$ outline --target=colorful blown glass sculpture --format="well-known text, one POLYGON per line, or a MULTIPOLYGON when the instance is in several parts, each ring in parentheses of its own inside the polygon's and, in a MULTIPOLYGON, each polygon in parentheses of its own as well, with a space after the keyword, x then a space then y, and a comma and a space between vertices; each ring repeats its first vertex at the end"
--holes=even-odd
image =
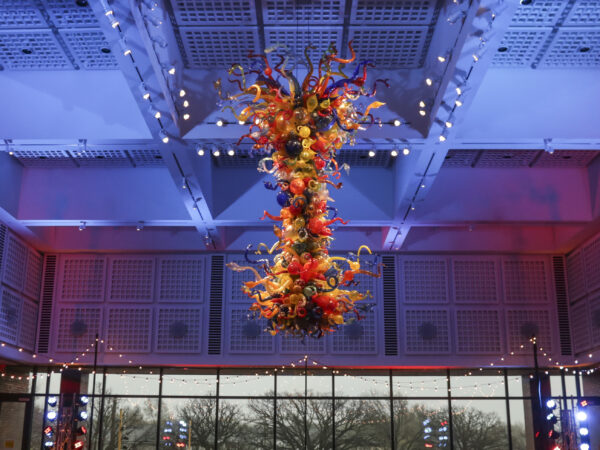
POLYGON ((369 247, 361 246, 356 254, 347 258, 329 255, 329 247, 333 238, 330 226, 336 222, 347 223, 337 215, 337 210, 329 204, 329 186, 339 189, 342 185, 331 180, 340 178, 340 168, 336 160, 336 152, 347 142, 353 145, 356 132, 376 122, 370 111, 385 104, 374 100, 361 112, 355 101, 362 97, 374 97, 378 81, 387 85, 387 80, 376 80, 370 92, 365 89, 367 68, 372 65, 370 61, 363 61, 356 65, 351 76, 343 74, 343 65, 355 61, 355 52, 349 43, 351 58, 341 59, 332 44, 320 59, 316 74, 309 57, 310 46, 305 49, 307 73, 301 85, 290 70, 286 70, 287 58, 278 54, 279 63, 271 68, 267 54, 249 54, 257 63, 246 71, 239 63, 232 66, 228 73, 235 78, 228 80, 239 90, 234 94, 224 92, 220 79, 214 84, 220 98, 230 104, 223 109, 231 109, 240 123, 250 123, 250 131, 239 140, 249 138, 254 142, 253 149, 264 154, 257 170, 275 175, 276 183, 265 182, 267 189, 277 190, 277 201, 281 208, 278 216, 265 211, 263 217, 281 223, 273 228, 278 241, 272 246, 260 243, 255 253, 260 255, 262 250, 274 255, 272 263, 269 259, 254 261, 249 257, 250 245, 246 252, 247 265, 227 264, 234 271, 252 271, 255 280, 243 283, 242 290, 253 300, 252 309, 268 320, 269 330, 273 335, 282 332, 295 335, 318 337, 333 331, 343 324, 361 318, 356 302, 365 299, 370 293, 353 290, 357 273, 378 277, 380 273, 361 269, 360 253, 363 249, 370 253, 369 247), (247 83, 250 76, 256 76, 252 84, 247 83), (336 70, 331 67, 338 62, 336 70))

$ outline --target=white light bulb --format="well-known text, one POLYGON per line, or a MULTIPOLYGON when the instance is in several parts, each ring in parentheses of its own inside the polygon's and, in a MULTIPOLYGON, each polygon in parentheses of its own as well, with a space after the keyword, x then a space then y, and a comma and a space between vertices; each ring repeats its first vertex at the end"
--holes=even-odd
POLYGON ((587 436, 589 434, 589 430, 587 428, 583 427, 579 429, 581 436, 587 436))
POLYGON ((587 413, 583 411, 578 411, 576 415, 577 420, 581 422, 582 421, 586 421, 587 419, 587 413))
POLYGON ((460 87, 456 87, 456 89, 455 89, 457 94, 460 95, 462 94, 462 89, 460 87))
POLYGON ((439 137, 439 141, 442 142, 446 141, 446 137, 444 135, 440 135, 439 137))
POLYGON ((216 121, 216 125, 219 127, 221 127, 225 124, 224 123, 223 121, 219 119, 219 120, 216 121))
POLYGON ((180 89, 179 94, 180 97, 184 97, 186 95, 186 91, 184 89, 180 89))
POLYGON ((397 119, 395 121, 394 119, 393 125, 397 127, 401 125, 401 121, 397 119))
POLYGON ((427 86, 432 86, 433 82, 434 81, 430 78, 426 78, 425 82, 427 86))
POLYGON ((159 119, 161 117, 161 113, 159 111, 155 111, 153 115, 156 119, 159 119))
POLYGON ((220 151, 218 150, 216 150, 213 152, 213 156, 218 157, 220 156, 220 151))
POLYGON ((390 154, 392 157, 396 157, 398 156, 398 152, 396 150, 392 150, 390 154))
POLYGON ((410 149, 408 148, 404 148, 403 151, 403 155, 409 155, 410 151, 410 149))
POLYGON ((439 62, 444 62, 446 61, 446 57, 442 56, 438 56, 437 58, 439 62))
POLYGON ((173 66, 172 66, 168 69, 168 73, 171 75, 175 75, 176 71, 175 67, 173 66))
POLYGON ((421 100, 419 103, 419 107, 424 108, 425 108, 426 105, 424 101, 421 100))
POLYGON ((188 120, 190 118, 190 114, 188 113, 184 113, 182 117, 183 117, 184 120, 188 120))
POLYGON ((169 142, 169 137, 165 131, 163 130, 162 129, 159 133, 159 137, 160 137, 162 142, 166 144, 167 143, 169 142))
POLYGON ((245 125, 246 122, 242 120, 239 120, 238 123, 240 125, 245 125))
POLYGON ((188 100, 184 100, 183 105, 184 109, 185 108, 189 107, 189 102, 188 100))
POLYGON ((375 156, 375 151, 371 150, 368 152, 368 156, 372 158, 375 156))
POLYGON ((426 115, 426 111, 424 110, 419 110, 419 115, 424 116, 426 115))
POLYGON ((199 150, 198 148, 197 154, 200 156, 204 156, 205 152, 204 149, 200 148, 199 150))
POLYGON ((455 104, 457 107, 461 107, 463 105, 462 101, 457 99, 455 102, 455 104))
POLYGON ((229 149, 227 153, 228 153, 229 156, 233 156, 235 155, 235 151, 233 149, 229 149))
POLYGON ((453 124, 452 122, 448 121, 447 122, 446 120, 445 125, 448 128, 452 128, 453 124))

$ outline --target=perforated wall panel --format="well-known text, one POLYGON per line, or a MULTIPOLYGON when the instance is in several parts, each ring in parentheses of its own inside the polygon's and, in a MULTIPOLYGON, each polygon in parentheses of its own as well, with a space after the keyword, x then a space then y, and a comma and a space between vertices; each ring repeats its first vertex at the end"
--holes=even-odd
POLYGON ((105 340, 105 347, 108 351, 123 352, 150 352, 151 346, 152 310, 148 308, 137 308, 133 307, 123 308, 110 307, 106 312, 107 318, 105 340))
POLYGON ((600 346, 600 293, 597 292, 589 297, 589 314, 591 334, 592 339, 591 340, 593 346, 600 346))
POLYGON ((258 52, 259 44, 258 34, 255 28, 245 27, 240 27, 233 28, 229 27, 224 28, 214 27, 181 27, 180 32, 184 48, 190 68, 219 68, 228 69, 234 61, 245 65, 249 65, 248 50, 258 52))
POLYGON ((46 26, 46 22, 35 4, 33 0, 3 0, 0 4, 0 28, 38 28, 46 26))
POLYGON ((38 318, 38 305, 23 298, 20 323, 19 342, 19 346, 30 351, 34 350, 36 341, 38 318))
POLYGON ((94 343, 96 334, 102 332, 101 326, 102 320, 102 309, 99 307, 61 307, 59 311, 58 325, 55 331, 55 347, 57 351, 83 351, 94 343))
POLYGON ((500 320, 500 315, 498 310, 458 310, 456 313, 456 322, 457 350, 459 353, 476 354, 498 354, 502 352, 502 330, 500 320))
POLYGON ((539 347, 543 349, 542 351, 551 355, 553 351, 552 332, 556 327, 552 325, 550 312, 547 310, 507 310, 507 328, 509 351, 522 354, 531 352, 531 346, 529 339, 535 334, 539 347))
POLYGON ((77 255, 70 256, 62 256, 62 269, 60 275, 59 293, 60 297, 63 301, 102 301, 104 297, 105 267, 105 257, 99 256, 77 255))
POLYGON ((567 28, 560 28, 557 33, 541 61, 539 67, 544 68, 564 67, 575 68, 595 68, 600 66, 600 31, 596 28, 579 28, 575 29, 567 28))
POLYGON ((43 261, 42 256, 32 249, 29 249, 28 253, 26 274, 25 275, 25 282, 24 293, 35 301, 39 301, 43 266, 43 261))
POLYGON ((4 271, 3 282, 17 290, 22 291, 24 287, 27 268, 27 257, 28 249, 25 245, 10 234, 7 234, 4 264, 4 271))
POLYGON ((494 56, 493 65, 499 67, 528 67, 534 62, 541 48, 551 32, 551 28, 512 28, 504 34, 501 42, 494 56))
POLYGON ((109 301, 136 301, 149 302, 153 300, 154 275, 154 258, 142 256, 134 257, 115 257, 110 259, 109 270, 109 293, 108 297, 109 301))
POLYGON ((343 23, 345 0, 313 0, 309 1, 287 0, 262 0, 264 24, 290 24, 294 25, 299 24, 339 24, 343 23))
POLYGON ((281 336, 280 340, 281 344, 281 353, 288 354, 297 354, 301 355, 310 354, 308 355, 317 354, 323 354, 326 350, 327 337, 318 338, 301 338, 293 336, 281 336))
POLYGON ((264 354, 265 352, 270 353, 274 351, 274 345, 275 341, 270 333, 266 332, 267 324, 265 319, 261 319, 257 320, 250 316, 253 314, 245 309, 232 308, 230 312, 230 321, 229 326, 230 330, 229 343, 229 351, 232 353, 264 354))
POLYGON ((428 27, 404 26, 399 27, 393 26, 381 27, 352 27, 349 32, 349 40, 353 40, 353 46, 357 54, 361 54, 361 58, 372 60, 381 68, 415 68, 420 67, 427 52, 428 44, 428 27))
POLYGON ((442 354, 449 353, 450 346, 449 318, 447 309, 430 309, 426 310, 418 309, 410 309, 405 311, 404 318, 404 325, 399 328, 404 329, 405 343, 405 351, 409 354, 442 354))
POLYGON ((21 315, 22 300, 18 294, 0 285, 0 339, 5 342, 16 345, 18 344, 19 330, 19 322, 21 315))
POLYGON ((575 353, 580 353, 590 348, 591 344, 591 337, 590 318, 587 299, 583 299, 575 304, 571 305, 570 308, 571 332, 573 343, 575 353))
POLYGON ((158 311, 157 333, 155 346, 157 352, 180 353, 197 353, 201 351, 202 335, 202 312, 201 308, 189 307, 181 307, 177 308, 173 307, 161 306, 158 311))
POLYGON ((593 241, 584 247, 583 252, 585 266, 585 275, 587 291, 590 292, 600 288, 600 238, 598 238, 593 241))
POLYGON ((482 259, 468 260, 464 260, 454 259, 452 263, 453 272, 454 300, 458 303, 498 303, 498 281, 497 276, 498 272, 495 260, 486 260, 482 259))
POLYGON ((548 265, 546 260, 541 259, 537 260, 504 260, 502 265, 503 269, 504 288, 505 302, 510 303, 528 304, 535 303, 547 303, 550 299, 548 284, 548 265))
POLYGON ((566 258, 567 266, 567 276, 570 302, 574 302, 583 296, 586 292, 585 279, 584 258, 583 251, 578 251, 571 254, 566 258))
MULTIPOLYGON (((228 285, 228 289, 226 291, 226 301, 230 303, 246 304, 249 308, 253 301, 241 290, 244 282, 255 280, 254 274, 248 270, 240 272, 234 271, 226 267, 225 270, 225 274, 228 285)), ((227 257, 227 263, 235 263, 241 266, 247 266, 250 264, 240 255, 236 255, 227 257)), ((252 260, 263 259, 267 259, 268 255, 251 255, 252 260)), ((261 273, 259 266, 257 269, 261 273)))
POLYGON ((85 27, 92 27, 99 26, 98 21, 91 7, 83 2, 78 2, 71 0, 41 0, 52 21, 57 27, 62 28, 85 27))
POLYGON ((171 3, 173 8, 173 12, 177 22, 180 26, 191 25, 229 25, 252 24, 256 23, 255 10, 255 5, 253 0, 173 0, 171 3))
MULTIPOLYGON (((361 316, 365 316, 360 320, 351 322, 339 328, 331 337, 333 353, 348 354, 368 354, 377 352, 377 331, 378 316, 377 318, 378 309, 366 312, 361 316)), ((348 315, 347 319, 352 317, 348 315)))
POLYGON ((315 58, 324 53, 333 42, 337 49, 341 49, 341 41, 343 32, 342 27, 324 27, 312 26, 308 29, 302 27, 298 30, 294 27, 288 27, 274 26, 272 27, 265 27, 264 31, 265 37, 265 47, 269 47, 277 45, 283 45, 290 51, 292 55, 303 55, 304 49, 309 45, 316 47, 314 50, 309 50, 309 56, 315 58))
POLYGON ((526 4, 521 4, 513 16, 511 26, 550 26, 556 24, 569 2, 567 1, 545 0, 536 0, 526 4))
POLYGON ((25 31, 11 30, 4 30, 0 32, 0 42, 2 42, 2 46, 0 46, 0 65, 7 69, 16 70, 67 70, 73 68, 58 42, 50 30, 29 30, 25 31))
POLYGON ((404 291, 404 301, 407 303, 447 303, 448 299, 447 290, 448 285, 447 264, 446 260, 434 257, 417 259, 408 257, 401 261, 401 279, 403 283, 404 291))
POLYGON ((437 2, 433 0, 352 0, 351 17, 351 23, 355 24, 372 25, 377 25, 383 23, 392 24, 415 25, 426 25, 431 24, 433 20, 437 2))
POLYGON ((205 291, 204 281, 205 277, 205 257, 193 256, 195 257, 164 257, 159 259, 159 290, 158 295, 159 301, 186 302, 193 302, 198 303, 204 301, 205 291))

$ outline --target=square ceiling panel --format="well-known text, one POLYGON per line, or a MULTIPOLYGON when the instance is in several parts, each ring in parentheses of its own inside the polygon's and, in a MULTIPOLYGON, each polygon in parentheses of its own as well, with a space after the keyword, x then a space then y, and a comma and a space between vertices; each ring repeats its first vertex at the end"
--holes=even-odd
POLYGON ((555 68, 559 67, 578 68, 595 68, 600 67, 600 29, 596 28, 560 28, 554 38, 550 46, 546 52, 539 65, 540 68, 555 68))
POLYGON ((353 46, 357 54, 360 54, 362 58, 374 61, 379 68, 415 68, 420 67, 426 54, 429 41, 428 36, 428 27, 405 26, 399 27, 385 27, 351 27, 349 33, 349 40, 353 40, 353 46))
POLYGON ((315 61, 328 49, 331 43, 335 44, 337 49, 340 50, 343 31, 341 27, 325 27, 311 26, 309 29, 301 28, 297 31, 295 27, 265 27, 264 31, 265 35, 265 47, 268 48, 277 44, 284 45, 290 50, 291 54, 302 58, 305 47, 309 44, 317 48, 309 53, 315 61))
POLYGON ((588 150, 556 150, 551 154, 547 152, 543 152, 533 165, 533 167, 548 168, 586 168, 600 153, 600 151, 588 150))
POLYGON ((515 13, 510 26, 551 26, 556 24, 561 17, 563 12, 569 1, 563 0, 535 0, 528 3, 521 2, 521 4, 515 13))
POLYGON ((95 27, 99 26, 98 22, 94 13, 88 2, 78 2, 74 0, 42 0, 46 10, 55 26, 61 28, 84 27, 95 27))
POLYGON ((184 48, 190 68, 201 68, 205 69, 214 68, 225 69, 236 63, 249 64, 248 52, 251 50, 259 52, 259 40, 256 28, 248 27, 181 27, 180 32, 184 48))
POLYGON ((77 152, 72 152, 72 155, 77 164, 82 167, 132 167, 131 163, 124 151, 118 150, 105 150, 95 149, 97 150, 86 149, 85 151, 77 152))
POLYGON ((68 153, 67 151, 49 146, 47 148, 25 149, 14 150, 14 156, 18 159, 20 163, 26 167, 39 167, 50 168, 65 167, 72 168, 76 167, 75 163, 68 153))
POLYGON ((256 8, 253 0, 172 0, 173 11, 176 21, 180 26, 207 25, 247 25, 256 24, 256 8))
POLYGON ((80 65, 86 69, 117 69, 117 62, 112 53, 111 48, 102 31, 98 29, 69 29, 67 30, 60 30, 60 33, 72 54, 80 65))
POLYGON ((600 25, 600 0, 578 0, 573 6, 569 12, 563 24, 566 26, 583 26, 600 25))
POLYGON ((460 168, 472 167, 476 160, 477 154, 478 156, 478 151, 468 150, 449 150, 444 160, 443 167, 460 168))
POLYGON ((493 65, 497 67, 529 67, 536 59, 540 51, 551 31, 551 28, 510 28, 505 34, 494 56, 493 65))
POLYGON ((2 0, 0 3, 0 28, 13 28, 17 29, 28 28, 44 28, 48 26, 42 15, 36 6, 33 0, 2 0))
POLYGON ((436 8, 437 1, 433 0, 352 0, 351 19, 351 24, 366 25, 390 24, 399 25, 429 25, 433 22, 436 8))
POLYGON ((5 69, 20 70, 65 70, 72 69, 73 67, 53 34, 50 30, 31 30, 27 31, 5 30, 0 32, 0 63, 5 69))
POLYGON ((345 0, 263 0, 262 2, 264 23, 273 25, 288 24, 296 25, 300 28, 314 24, 342 24, 344 19, 345 0))

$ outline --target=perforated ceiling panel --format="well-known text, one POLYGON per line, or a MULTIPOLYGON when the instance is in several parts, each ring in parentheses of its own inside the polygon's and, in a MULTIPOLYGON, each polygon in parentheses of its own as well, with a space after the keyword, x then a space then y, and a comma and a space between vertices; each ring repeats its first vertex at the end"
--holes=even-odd
POLYGON ((253 0, 172 0, 173 12, 177 22, 180 26, 193 25, 225 25, 256 24, 255 9, 255 5, 253 0))
POLYGON ((449 150, 444 160, 443 167, 463 168, 470 167, 474 164, 478 153, 477 151, 467 150, 449 150))
POLYGON ((499 67, 528 67, 534 62, 541 48, 551 31, 551 28, 518 28, 511 29, 504 34, 501 42, 494 56, 493 65, 499 67))
POLYGON ((62 276, 59 290, 61 299, 69 301, 77 300, 102 301, 104 296, 105 264, 105 258, 92 256, 63 256, 62 276))
POLYGON ((238 353, 259 354, 270 353, 274 351, 274 345, 275 341, 271 335, 265 331, 267 324, 265 319, 261 319, 257 320, 252 317, 250 312, 245 309, 232 308, 230 314, 230 327, 229 350, 232 353, 238 353))
POLYGON ((39 301, 41 281, 42 277, 43 260, 41 255, 36 252, 36 251, 29 249, 28 253, 26 274, 25 275, 25 280, 24 293, 36 301, 39 301))
POLYGON ((93 29, 72 29, 68 30, 60 30, 60 33, 63 37, 70 51, 76 59, 79 65, 86 69, 98 70, 99 69, 117 69, 117 63, 114 57, 110 46, 101 30, 93 29))
POLYGON ((401 264, 404 284, 404 301, 408 303, 445 303, 448 301, 447 288, 447 264, 445 260, 430 258, 431 259, 424 258, 422 259, 407 259, 401 264))
POLYGON ((94 13, 88 2, 79 2, 72 0, 41 0, 52 21, 59 28, 88 27, 99 26, 98 22, 94 13))
POLYGON ((309 45, 317 48, 310 50, 309 53, 312 59, 320 57, 329 47, 333 43, 337 49, 341 49, 341 41, 343 32, 342 27, 325 27, 311 26, 310 28, 302 27, 298 30, 294 27, 287 27, 276 26, 272 27, 265 27, 264 31, 265 37, 265 47, 268 48, 277 45, 283 45, 290 51, 292 55, 303 55, 304 49, 309 45))
POLYGON ((55 337, 57 351, 82 351, 90 347, 95 340, 95 335, 101 332, 102 309, 98 307, 62 307, 59 312, 58 325, 55 337))
POLYGON ((38 28, 46 26, 46 22, 38 9, 36 8, 33 0, 3 0, 0 4, 0 28, 38 28))
POLYGON ((501 168, 528 167, 531 164, 537 153, 537 150, 483 150, 476 164, 476 167, 501 168))
POLYGON ((5 69, 16 70, 65 70, 73 68, 58 42, 50 30, 30 30, 26 31, 8 30, 0 31, 0 63, 5 69))
POLYGON ((0 286, 0 339, 5 342, 17 345, 17 342, 19 330, 19 323, 21 312, 22 299, 14 292, 10 291, 8 288, 0 286))
POLYGON ((497 310, 458 310, 456 313, 456 322, 457 350, 460 353, 475 354, 497 354, 502 351, 501 328, 499 313, 497 310))
MULTIPOLYGON (((332 352, 342 354, 372 354, 377 352, 377 337, 376 333, 377 325, 377 309, 361 313, 364 319, 351 322, 341 327, 335 332, 331 338, 332 342, 332 352)), ((352 317, 348 315, 347 319, 352 317)))
POLYGON ((545 353, 552 354, 552 331, 557 327, 551 326, 550 313, 546 310, 522 310, 511 310, 507 311, 507 327, 509 350, 520 354, 529 354, 531 350, 530 338, 535 334, 539 347, 543 348, 545 353))
POLYGON ((191 68, 219 68, 228 69, 233 63, 238 62, 244 65, 249 64, 248 53, 249 49, 258 52, 259 44, 258 34, 255 28, 241 27, 227 27, 223 28, 215 27, 182 27, 180 31, 185 52, 191 68))
POLYGON ((534 303, 545 303, 549 301, 548 283, 547 274, 547 264, 545 260, 524 260, 522 261, 503 261, 503 273, 505 301, 509 303, 529 304, 534 303))
POLYGON ((550 46, 540 63, 540 68, 568 67, 571 68, 595 68, 600 66, 600 31, 596 28, 578 28, 576 29, 566 28, 559 29, 550 46))
POLYGON ((34 349, 36 340, 38 308, 36 304, 27 300, 23 299, 20 322, 19 341, 19 345, 24 348, 31 351, 34 349))
POLYGON ((26 167, 67 167, 72 168, 76 165, 67 152, 59 149, 46 148, 24 149, 14 150, 14 156, 26 167))
POLYGON ((193 302, 198 303, 204 301, 204 280, 205 274, 204 261, 204 257, 165 257, 160 259, 159 264, 159 301, 186 302, 193 302))
POLYGON ((411 354, 443 354, 450 352, 450 339, 448 319, 448 310, 405 310, 405 323, 400 328, 405 330, 405 352, 411 354))
POLYGON ((308 23, 315 24, 339 24, 343 23, 345 0, 312 0, 308 1, 300 0, 262 0, 264 24, 304 24, 308 23))
POLYGON ((13 236, 9 234, 6 244, 6 248, 4 262, 4 272, 3 281, 8 285, 20 291, 24 288, 27 264, 27 255, 28 251, 27 247, 13 236))
POLYGON ((600 25, 600 0, 579 0, 574 3, 563 24, 569 26, 581 26, 600 25))
POLYGON ((156 352, 179 353, 197 353, 201 351, 202 333, 201 335, 202 311, 200 308, 172 308, 167 306, 159 308, 158 312, 157 327, 156 352))
POLYGON ((152 310, 148 308, 109 308, 107 312, 107 320, 105 340, 107 349, 117 352, 149 352, 151 348, 150 334, 152 325, 152 310))
POLYGON ((393 26, 385 27, 352 27, 349 32, 349 40, 353 40, 353 47, 362 58, 372 60, 381 68, 416 68, 421 66, 427 51, 428 43, 428 27, 409 26, 399 27, 393 26))
POLYGON ((600 153, 600 152, 593 150, 556 150, 551 154, 547 152, 543 152, 533 165, 533 167, 548 168, 583 168, 588 166, 600 153))
POLYGON ((495 260, 454 260, 452 264, 454 277, 454 298, 456 302, 475 302, 498 303, 497 284, 497 270, 495 260))
POLYGON ((154 272, 154 257, 120 257, 111 259, 109 267, 109 295, 108 299, 111 301, 137 301, 148 302, 153 300, 154 272))
POLYGON ((390 23, 408 25, 427 25, 432 23, 436 9, 436 0, 352 0, 351 17, 351 23, 356 24, 362 24, 377 25, 383 23, 390 23))
POLYGON ((164 161, 159 149, 131 149, 127 151, 131 157, 136 167, 151 167, 164 166, 164 161))
POLYGON ((569 2, 567 1, 545 0, 536 0, 529 2, 521 2, 521 4, 515 13, 510 26, 550 26, 556 24, 569 2))
POLYGON ((108 149, 100 150, 102 149, 87 149, 80 151, 76 151, 70 152, 77 165, 81 167, 131 167, 131 163, 126 154, 125 151, 108 149))

